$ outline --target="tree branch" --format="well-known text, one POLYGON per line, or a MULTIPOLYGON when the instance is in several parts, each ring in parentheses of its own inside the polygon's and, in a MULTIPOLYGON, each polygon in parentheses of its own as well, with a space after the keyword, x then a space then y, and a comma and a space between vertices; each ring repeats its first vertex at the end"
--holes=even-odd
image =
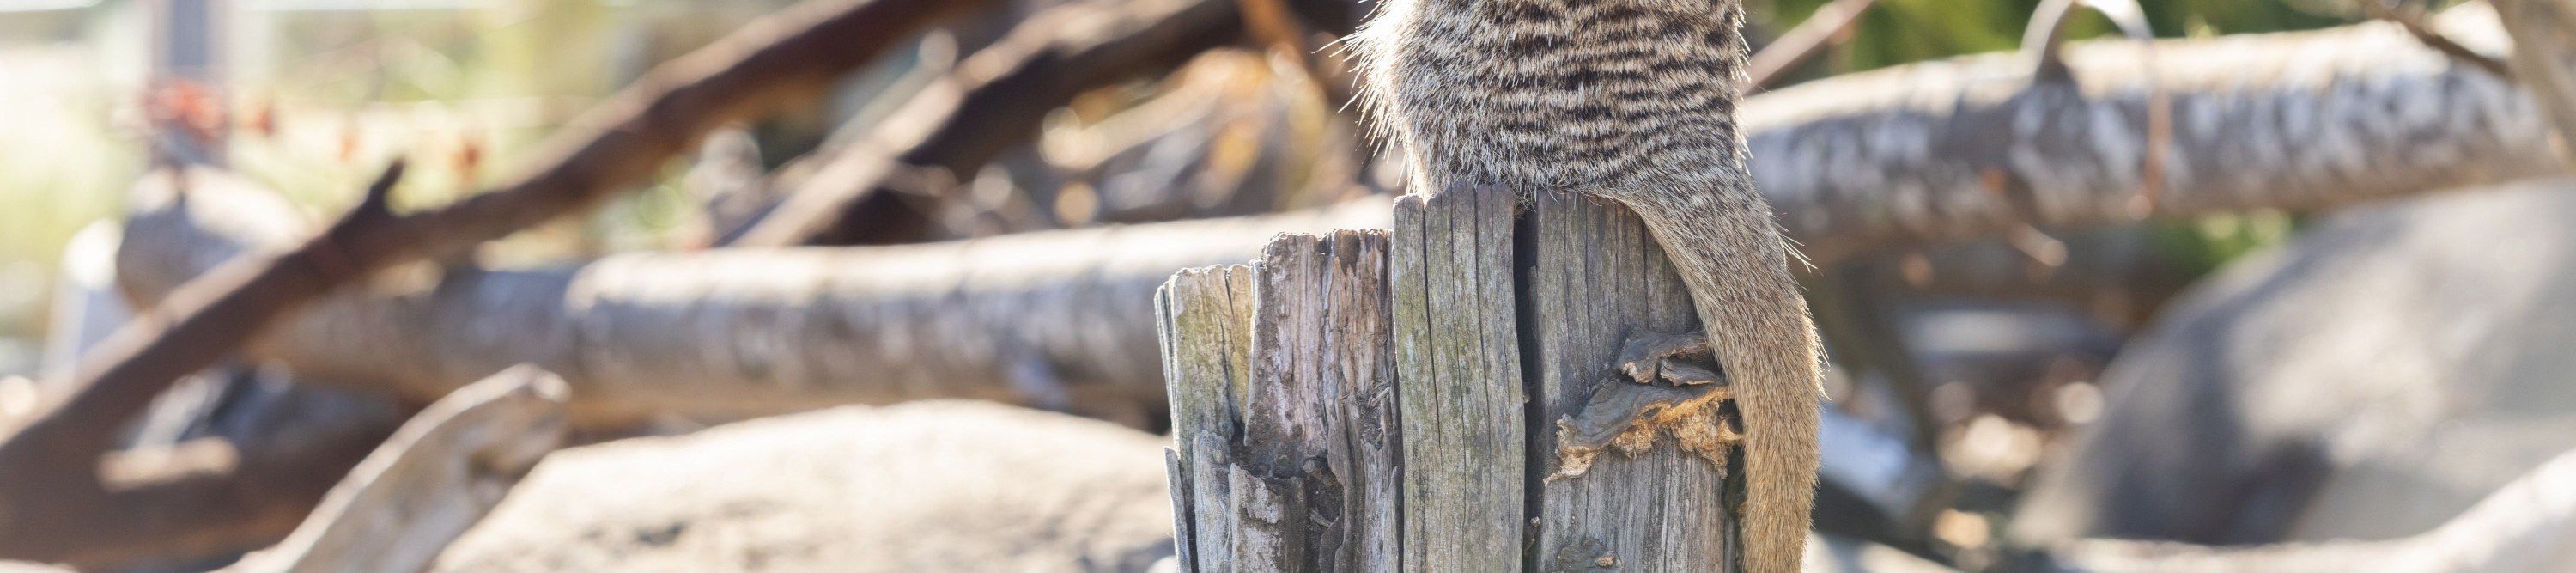
POLYGON ((210 365, 292 310, 380 269, 410 261, 446 257, 542 221, 588 207, 650 175, 664 161, 713 128, 818 90, 834 78, 872 59, 911 30, 981 3, 905 0, 815 0, 755 23, 721 42, 661 67, 574 124, 601 127, 600 131, 559 135, 544 166, 503 187, 441 209, 404 216, 385 211, 385 199, 400 169, 389 169, 360 206, 322 235, 281 254, 246 258, 207 272, 107 340, 88 358, 71 396, 48 405, 0 446, 0 557, 104 567, 173 547, 201 548, 248 541, 281 528, 243 527, 240 522, 290 525, 310 506, 297 488, 218 475, 204 487, 108 491, 95 474, 96 461, 109 447, 109 436, 179 377, 210 365))
POLYGON ((1860 17, 1875 5, 1876 0, 1837 0, 1818 8, 1805 20, 1781 35, 1770 44, 1750 58, 1747 66, 1749 85, 1757 89, 1772 86, 1789 70, 1804 63, 1822 52, 1860 21, 1860 17))
POLYGON ((2576 28, 2576 4, 2557 0, 2496 0, 2490 3, 2499 14, 2507 32, 2513 40, 2514 48, 2508 62, 2516 77, 2531 91, 2560 136, 2559 152, 2571 161, 2576 161, 2576 74, 2571 74, 2569 66, 2576 63, 2576 28))
POLYGON ((928 235, 918 222, 931 219, 883 188, 911 167, 930 167, 970 175, 1009 146, 1029 139, 1045 116, 1083 91, 1181 64, 1193 55, 1240 37, 1242 22, 1234 0, 1106 0, 1063 5, 1028 19, 997 44, 976 53, 901 108, 871 141, 839 151, 790 193, 785 201, 733 244, 746 247, 897 242, 912 242, 928 235))

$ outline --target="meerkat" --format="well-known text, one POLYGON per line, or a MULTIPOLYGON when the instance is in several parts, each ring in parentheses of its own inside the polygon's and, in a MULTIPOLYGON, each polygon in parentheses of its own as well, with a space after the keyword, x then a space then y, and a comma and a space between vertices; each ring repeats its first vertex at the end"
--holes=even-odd
POLYGON ((1571 193, 1609 200, 1636 211, 1682 275, 1744 423, 1743 442, 1748 495, 1740 514, 1741 560, 1748 570, 1763 573, 1796 571, 1802 560, 1820 455, 1816 442, 1822 397, 1819 340, 1790 266, 1793 252, 1753 180, 1735 114, 1745 64, 1741 0, 1392 0, 1348 42, 1362 62, 1364 104, 1383 142, 1401 143, 1412 164, 1411 187, 1420 194, 1469 185, 1500 185, 1524 194, 1571 193))

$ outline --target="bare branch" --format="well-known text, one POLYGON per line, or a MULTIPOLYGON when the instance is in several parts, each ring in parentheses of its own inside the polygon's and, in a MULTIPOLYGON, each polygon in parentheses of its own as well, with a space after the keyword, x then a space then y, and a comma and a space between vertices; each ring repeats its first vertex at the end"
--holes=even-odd
POLYGON ((774 210, 733 244, 746 247, 915 241, 927 233, 917 222, 929 219, 882 189, 913 166, 937 168, 970 175, 1009 146, 1032 136, 1045 115, 1084 91, 1149 72, 1173 68, 1196 54, 1239 37, 1242 23, 1234 0, 1104 0, 1063 5, 1026 20, 1000 42, 973 55, 897 111, 872 140, 837 151, 774 210))
POLYGON ((603 127, 597 132, 559 135, 549 161, 509 185, 434 211, 398 216, 384 210, 383 199, 400 170, 391 168, 359 207, 320 236, 281 254, 250 257, 207 272, 102 344, 86 361, 71 396, 46 406, 0 447, 0 557, 104 567, 169 548, 203 549, 255 539, 284 528, 244 527, 241 523, 292 524, 307 507, 305 490, 215 476, 203 488, 112 492, 98 482, 94 463, 108 448, 110 435, 179 377, 213 364, 289 312, 380 269, 411 261, 446 257, 542 221, 586 208, 643 179, 698 137, 722 125, 818 90, 834 78, 871 60, 911 30, 981 3, 913 0, 815 0, 762 20, 716 44, 664 66, 574 124, 603 127))

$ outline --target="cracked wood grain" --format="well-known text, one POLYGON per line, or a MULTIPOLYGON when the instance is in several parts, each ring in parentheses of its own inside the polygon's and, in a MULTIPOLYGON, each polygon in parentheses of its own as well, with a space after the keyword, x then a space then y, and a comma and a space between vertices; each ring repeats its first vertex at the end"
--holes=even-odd
POLYGON ((1701 572, 1734 570, 1729 495, 1725 473, 1699 456, 1670 445, 1658 445, 1632 457, 1615 451, 1600 454, 1583 477, 1545 482, 1542 477, 1556 470, 1557 420, 1580 414, 1599 384, 1631 384, 1613 373, 1625 342, 1638 332, 1686 332, 1697 328, 1696 316, 1683 282, 1639 219, 1624 208, 1570 196, 1543 194, 1528 203, 1523 224, 1523 335, 1531 369, 1533 418, 1546 422, 1532 426, 1528 480, 1544 483, 1534 493, 1535 556, 1546 558, 1535 565, 1545 571, 1701 572))
POLYGON ((1166 379, 1172 406, 1174 442, 1170 480, 1176 505, 1184 509, 1176 515, 1176 554, 1184 571, 1211 573, 1235 571, 1234 537, 1240 525, 1233 511, 1229 440, 1239 432, 1237 388, 1244 386, 1240 378, 1248 375, 1251 286, 1250 266, 1232 265, 1183 270, 1171 278, 1155 297, 1166 366, 1166 379))
POLYGON ((1195 571, 1293 571, 1398 572, 1398 447, 1394 418, 1395 382, 1386 287, 1387 241, 1384 231, 1339 231, 1323 235, 1285 234, 1271 241, 1256 265, 1194 269, 1177 274, 1159 295, 1175 422, 1172 472, 1184 566, 1195 571))
POLYGON ((1403 562, 1408 569, 1427 571, 1507 571, 1521 568, 1525 450, 1529 446, 1513 280, 1512 223, 1517 200, 1508 189, 1456 189, 1428 198, 1408 195, 1396 203, 1390 274, 1405 472, 1403 478, 1403 562))

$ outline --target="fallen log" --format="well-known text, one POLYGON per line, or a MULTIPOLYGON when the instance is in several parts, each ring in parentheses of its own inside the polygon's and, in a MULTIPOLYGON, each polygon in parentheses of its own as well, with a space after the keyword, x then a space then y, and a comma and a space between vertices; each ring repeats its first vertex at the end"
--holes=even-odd
MULTIPOLYGON (((1876 247, 1999 234, 2029 227, 2075 226, 2262 208, 2302 211, 2328 209, 2383 198, 2558 173, 2548 121, 2522 89, 2478 66, 2425 46, 2397 23, 2375 22, 2317 31, 2155 41, 2151 47, 2125 40, 2069 44, 2061 53, 2072 80, 2035 79, 2031 62, 2014 54, 1993 54, 1903 66, 1813 81, 1746 99, 1743 116, 1756 179, 1808 257, 1824 262, 1876 247), (2151 99, 2158 90, 2170 96, 2172 126, 2161 155, 2160 187, 2145 188, 2151 99)), ((2492 11, 2474 3, 2447 11, 2435 23, 2448 36, 2474 48, 2501 51, 2508 42, 2492 11)))
MULTIPOLYGON (((253 349, 322 378, 393 384, 410 396, 437 396, 512 363, 541 363, 573 380, 586 419, 675 411, 761 413, 831 404, 942 397, 983 397, 1062 407, 1097 388, 1107 406, 1159 392, 1147 300, 1159 277, 1188 266, 1251 260, 1261 239, 1277 232, 1386 227, 1386 202, 1336 207, 1327 214, 1157 225, 914 247, 919 250, 619 255, 572 269, 462 272, 443 286, 401 296, 350 295, 253 349), (968 252, 981 262, 890 271, 861 260, 909 256, 934 261, 968 252), (810 304, 851 304, 912 314, 858 315, 798 311, 810 304), (819 298, 825 286, 862 297, 819 298), (1010 288, 965 288, 969 276, 977 280, 1010 288)), ((1756 171, 1812 259, 1828 261, 1873 248, 2020 228, 2129 220, 2133 177, 2081 156, 2083 145, 2043 145, 2144 119, 2146 78, 2119 75, 2133 44, 2070 45, 2067 60, 2083 89, 2046 102, 2024 81, 1975 82, 1976 77, 2008 76, 2008 62, 1992 57, 1810 82, 1752 100, 1756 171), (2001 129, 1966 120, 2049 109, 2097 109, 2014 139, 2010 130, 1948 148, 1905 138, 1950 138, 1946 129, 2001 129), (2031 157, 2033 169, 2070 169, 2059 176, 1997 175, 2002 182, 2023 181, 2031 194, 1988 193, 1986 176, 1958 182, 1950 175, 2018 170, 2031 157), (1909 158, 1863 176, 1843 167, 1878 155, 1909 158), (1925 153, 1996 156, 1995 171, 1925 153), (1919 92, 1877 85, 1909 78, 1939 79, 1919 92), (1850 95, 1810 86, 1857 89, 1850 95)), ((2167 44, 2157 61, 2179 72, 2154 75, 2174 97, 2176 145, 2157 212, 2173 215, 2251 208, 2320 209, 2466 182, 2554 171, 2544 128, 2528 100, 2479 68, 2430 50, 2394 24, 2167 44), (2238 113, 2268 119, 2308 105, 2337 110, 2419 97, 2460 104, 2424 117, 2351 115, 2349 125, 2229 119, 2238 113), (2221 66, 2249 62, 2318 64, 2305 75, 2238 78, 2221 66), (2290 137, 2348 137, 2353 145, 2323 145, 2290 137), (2388 136, 2389 121, 2428 122, 2388 136), (2212 156, 2208 144, 2238 150, 2240 158, 2212 156)), ((139 291, 159 292, 260 240, 256 232, 213 224, 233 238, 131 236, 135 249, 176 250, 122 266, 139 291)), ((2457 10, 2444 22, 2463 31, 2494 23, 2457 10)))
MULTIPOLYGON (((2426 46, 2401 24, 2377 22, 2315 31, 2137 42, 2126 40, 2074 43, 2057 52, 2071 77, 2041 77, 2024 55, 2007 53, 1962 57, 1817 80, 1746 98, 1742 115, 1757 181, 1811 259, 1833 260, 1878 247, 1991 235, 2033 227, 2076 226, 2263 208, 2317 211, 2374 199, 2560 173, 2545 116, 2523 89, 2479 65, 2426 46), (2160 154, 2158 177, 2146 177, 2151 107, 2156 92, 2169 96, 2172 128, 2160 154)), ((2466 46, 2501 53, 2509 43, 2502 27, 2483 4, 2445 11, 2433 25, 2466 46)), ((864 213, 901 208, 899 199, 840 187, 798 193, 803 214, 864 213)), ((924 240, 932 236, 807 222, 798 237, 821 243, 844 242, 815 234, 873 232, 868 241, 924 240)), ((872 166, 869 182, 900 169, 872 166)), ((897 165, 955 166, 899 159, 897 165)), ((881 215, 843 220, 877 221, 881 215)))
MULTIPOLYGON (((244 348, 253 357, 281 362, 310 379, 339 375, 354 383, 428 401, 514 364, 532 363, 563 375, 572 388, 577 424, 594 428, 666 412, 726 419, 852 403, 884 403, 931 398, 981 398, 1080 411, 1144 425, 1162 408, 1151 294, 1175 269, 1249 260, 1273 233, 1386 225, 1388 202, 1362 201, 1328 209, 1280 215, 1037 233, 932 245, 620 254, 569 267, 520 270, 446 269, 443 278, 331 295, 244 348)), ((141 300, 157 300, 184 281, 240 253, 273 249, 305 224, 290 206, 245 181, 197 170, 184 200, 148 187, 135 192, 145 206, 130 219, 118 267, 124 289, 141 300)))

